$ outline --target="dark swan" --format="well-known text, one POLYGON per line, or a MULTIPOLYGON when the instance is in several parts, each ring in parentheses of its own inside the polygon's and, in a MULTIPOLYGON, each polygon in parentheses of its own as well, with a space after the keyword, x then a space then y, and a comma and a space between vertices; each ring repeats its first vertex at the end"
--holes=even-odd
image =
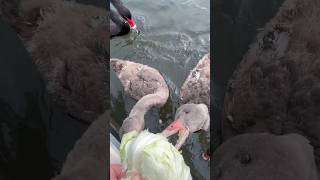
POLYGON ((319 19, 320 9, 320 2, 317 0, 286 0, 275 17, 267 24, 262 32, 258 34, 256 42, 251 45, 249 50, 235 71, 232 78, 229 82, 224 104, 223 135, 224 140, 239 134, 246 133, 266 132, 279 135, 290 133, 297 133, 302 135, 308 139, 314 148, 317 165, 320 166, 320 115, 319 111, 320 103, 320 23, 319 19))
POLYGON ((30 0, 18 1, 0 0, 1 4, 8 4, 5 6, 11 9, 5 11, 1 9, 2 18, 15 29, 24 43, 32 57, 33 61, 36 65, 46 83, 46 88, 53 100, 54 105, 60 108, 71 117, 85 123, 89 123, 96 119, 107 107, 107 98, 106 87, 107 79, 106 74, 108 73, 107 68, 108 49, 107 44, 108 35, 106 32, 107 26, 106 9, 78 3, 73 1, 59 0, 30 0))
POLYGON ((131 29, 135 29, 136 27, 136 25, 132 17, 132 15, 129 9, 123 5, 123 3, 119 0, 111 0, 111 4, 115 7, 116 11, 110 9, 110 37, 112 38, 116 36, 121 36, 129 33, 131 29))

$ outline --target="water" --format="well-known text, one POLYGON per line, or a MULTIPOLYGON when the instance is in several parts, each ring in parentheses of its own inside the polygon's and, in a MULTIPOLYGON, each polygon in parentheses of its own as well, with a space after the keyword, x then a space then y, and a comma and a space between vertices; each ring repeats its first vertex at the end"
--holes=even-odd
MULTIPOLYGON (((210 0, 161 0, 157 1, 139 0, 132 1, 124 0, 123 2, 131 11, 136 22, 138 31, 131 32, 129 35, 112 39, 110 43, 111 57, 130 60, 136 62, 148 65, 160 71, 167 82, 170 89, 170 96, 166 105, 159 109, 154 108, 145 115, 146 127, 152 132, 161 132, 173 119, 176 110, 179 106, 177 98, 181 87, 183 83, 190 71, 205 54, 209 52, 210 32, 210 0)), ((182 149, 185 161, 190 166, 192 175, 194 179, 209 179, 210 174, 209 169, 209 162, 202 160, 201 154, 209 147, 205 132, 193 134, 189 137, 185 145, 182 149)), ((111 73, 110 80, 111 87, 112 123, 113 126, 118 127, 122 124, 123 119, 127 116, 133 106, 137 102, 125 94, 119 81, 115 76, 115 74, 111 73)))

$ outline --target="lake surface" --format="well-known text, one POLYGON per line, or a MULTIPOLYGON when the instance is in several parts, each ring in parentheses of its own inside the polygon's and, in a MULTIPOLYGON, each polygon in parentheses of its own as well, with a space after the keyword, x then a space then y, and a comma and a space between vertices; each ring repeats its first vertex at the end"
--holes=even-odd
MULTIPOLYGON (((157 133, 162 131, 173 120, 176 109, 179 107, 178 99, 180 88, 191 70, 205 54, 209 52, 210 36, 210 0, 161 0, 157 1, 139 0, 132 1, 124 0, 123 3, 130 9, 137 26, 138 32, 134 31, 128 35, 112 39, 110 43, 111 58, 117 58, 124 59, 148 65, 160 71, 164 77, 170 89, 170 96, 166 105, 159 109, 154 108, 145 115, 146 127, 152 132, 157 133)), ((208 136, 205 132, 192 134, 182 149, 184 158, 191 170, 191 173, 194 179, 209 179, 210 175, 209 170, 209 162, 202 160, 201 155, 209 146, 208 136)), ((118 128, 122 123, 123 119, 127 116, 136 101, 129 97, 123 92, 122 85, 111 71, 110 79, 111 103, 113 120, 112 125, 118 128)))

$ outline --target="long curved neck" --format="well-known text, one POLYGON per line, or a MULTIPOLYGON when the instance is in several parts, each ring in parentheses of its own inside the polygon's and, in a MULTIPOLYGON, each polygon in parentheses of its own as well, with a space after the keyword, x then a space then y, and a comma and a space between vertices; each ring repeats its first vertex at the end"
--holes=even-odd
POLYGON ((113 5, 117 10, 119 14, 123 17, 126 15, 123 13, 126 13, 130 11, 124 6, 120 0, 111 0, 111 2, 113 5))
POLYGON ((144 116, 146 112, 154 106, 161 106, 165 104, 168 97, 169 93, 167 89, 161 89, 156 92, 156 93, 147 95, 142 97, 134 106, 130 112, 129 116, 125 119, 121 127, 120 132, 120 136, 131 131, 135 130, 139 132, 143 130, 144 128, 144 116))
POLYGON ((123 6, 121 1, 119 0, 111 0, 111 2, 116 9, 117 9, 122 6, 123 6))
POLYGON ((116 12, 112 10, 110 10, 110 27, 111 37, 124 35, 129 33, 130 32, 130 28, 129 24, 128 24, 119 16, 118 16, 116 12), (111 22, 113 22, 115 26, 112 26, 111 22))
POLYGON ((132 109, 129 115, 129 117, 132 116, 143 116, 144 118, 144 114, 154 106, 160 106, 164 105, 167 99, 167 97, 164 92, 160 91, 158 91, 158 92, 144 96, 138 101, 132 109))
POLYGON ((122 25, 124 22, 124 20, 122 18, 118 17, 116 12, 115 11, 110 9, 110 18, 114 23, 118 25, 122 25))

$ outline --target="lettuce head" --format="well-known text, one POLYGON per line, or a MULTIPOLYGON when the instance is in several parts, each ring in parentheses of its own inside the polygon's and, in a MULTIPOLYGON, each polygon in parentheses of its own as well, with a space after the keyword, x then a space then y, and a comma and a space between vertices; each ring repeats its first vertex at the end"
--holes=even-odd
POLYGON ((179 152, 165 137, 160 134, 154 134, 145 130, 137 134, 137 131, 132 131, 124 135, 121 142, 120 149, 120 156, 122 164, 125 170, 127 175, 126 180, 131 180, 131 178, 134 174, 138 173, 142 176, 144 180, 192 180, 189 167, 186 165, 182 156, 179 152))

